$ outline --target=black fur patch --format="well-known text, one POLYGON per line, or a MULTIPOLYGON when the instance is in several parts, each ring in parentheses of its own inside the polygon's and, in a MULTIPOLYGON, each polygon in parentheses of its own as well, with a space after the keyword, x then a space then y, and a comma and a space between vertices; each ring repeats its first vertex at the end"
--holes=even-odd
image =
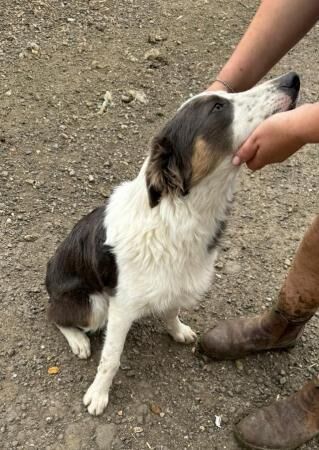
POLYGON ((219 244, 220 240, 226 229, 227 225, 227 221, 225 220, 220 220, 222 221, 218 221, 218 225, 216 233, 213 235, 210 241, 207 246, 208 252, 212 252, 219 244))
POLYGON ((118 271, 116 261, 111 247, 104 245, 106 238, 106 231, 103 223, 105 212, 104 206, 94 210, 79 221, 58 248, 55 254, 50 260, 47 267, 46 281, 46 287, 50 296, 48 313, 49 319, 62 326, 87 326, 90 315, 90 305, 89 298, 90 294, 107 291, 112 295, 117 285, 118 271))
POLYGON ((226 218, 223 220, 219 220, 217 225, 217 229, 213 236, 211 238, 207 246, 207 248, 208 252, 212 252, 215 248, 216 249, 219 244, 222 237, 227 227, 227 218, 230 213, 233 200, 231 200, 226 207, 225 216, 226 218))

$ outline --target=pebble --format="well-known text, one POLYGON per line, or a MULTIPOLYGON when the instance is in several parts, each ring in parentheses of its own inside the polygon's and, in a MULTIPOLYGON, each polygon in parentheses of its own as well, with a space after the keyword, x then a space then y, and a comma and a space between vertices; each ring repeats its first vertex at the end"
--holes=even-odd
POLYGON ((94 176, 90 174, 88 177, 89 183, 94 183, 95 181, 94 177, 92 177, 94 176))
POLYGON ((29 242, 33 242, 37 240, 38 238, 38 236, 36 235, 25 235, 24 238, 25 241, 29 242))
POLYGON ((144 104, 148 104, 148 100, 145 93, 143 91, 135 90, 129 90, 129 91, 122 95, 121 98, 122 102, 126 103, 130 103, 136 100, 141 103, 144 104))
POLYGON ((242 362, 240 360, 236 360, 235 363, 236 366, 239 371, 243 371, 244 367, 242 362))
POLYGON ((150 409, 152 413, 156 415, 160 415, 161 411, 161 407, 157 404, 155 403, 151 403, 150 405, 150 409))
POLYGON ((152 44, 155 44, 159 42, 167 40, 167 36, 166 35, 162 35, 154 33, 150 33, 148 37, 148 42, 152 44))
POLYGON ((161 53, 159 49, 155 48, 153 48, 144 53, 144 59, 151 62, 151 67, 155 68, 159 66, 160 65, 167 65, 168 63, 168 61, 166 57, 161 53))
POLYGON ((34 54, 38 54, 40 50, 40 46, 34 42, 32 42, 28 44, 27 49, 28 50, 32 53, 34 54))
POLYGON ((153 48, 145 52, 144 57, 145 60, 155 60, 159 58, 160 58, 161 53, 160 52, 158 49, 153 49, 153 48))

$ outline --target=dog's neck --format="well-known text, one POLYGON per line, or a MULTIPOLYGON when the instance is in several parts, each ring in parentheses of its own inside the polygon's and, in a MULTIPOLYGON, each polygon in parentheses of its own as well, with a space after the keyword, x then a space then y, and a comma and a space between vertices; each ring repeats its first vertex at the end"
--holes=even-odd
MULTIPOLYGON (((217 220, 224 220, 229 211, 230 205, 233 199, 236 183, 236 177, 238 173, 238 168, 231 166, 229 162, 225 160, 217 167, 213 173, 207 176, 196 185, 191 188, 189 193, 185 197, 175 196, 165 196, 160 200, 159 205, 154 208, 149 210, 149 213, 156 216, 169 227, 174 229, 178 228, 179 234, 184 230, 200 225, 201 228, 207 228, 211 233, 211 223, 217 220)), ((138 176, 134 181, 141 185, 141 189, 140 194, 143 198, 143 203, 148 201, 145 173, 148 161, 147 159, 144 163, 138 176)))
POLYGON ((196 248, 195 242, 204 249, 210 239, 215 237, 221 222, 226 220, 234 192, 237 169, 232 169, 229 162, 222 162, 218 168, 213 173, 191 188, 189 193, 185 197, 173 196, 163 196, 156 207, 150 208, 145 175, 148 160, 146 159, 137 177, 130 182, 126 182, 117 187, 109 200, 105 220, 105 224, 107 228, 107 245, 113 245, 125 241, 134 241, 138 233, 142 245, 145 239, 142 237, 147 235, 147 246, 157 245, 157 238, 165 236, 165 241, 170 243, 171 247, 182 249, 187 247, 196 248), (132 228, 129 224, 135 224, 132 228))

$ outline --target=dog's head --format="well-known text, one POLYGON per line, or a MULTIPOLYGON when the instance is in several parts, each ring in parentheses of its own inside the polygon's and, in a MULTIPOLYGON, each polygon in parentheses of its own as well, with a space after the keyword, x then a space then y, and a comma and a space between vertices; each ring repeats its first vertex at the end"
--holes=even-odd
POLYGON ((153 140, 150 157, 146 171, 146 180, 149 197, 150 206, 154 207, 159 203, 161 198, 167 195, 187 196, 191 188, 213 174, 222 161, 229 160, 229 170, 234 170, 231 161, 233 154, 259 124, 268 117, 278 112, 285 111, 294 107, 299 92, 300 84, 299 77, 292 72, 286 75, 262 84, 248 91, 234 94, 222 92, 204 92, 192 98, 183 104, 172 119, 165 126, 153 140))

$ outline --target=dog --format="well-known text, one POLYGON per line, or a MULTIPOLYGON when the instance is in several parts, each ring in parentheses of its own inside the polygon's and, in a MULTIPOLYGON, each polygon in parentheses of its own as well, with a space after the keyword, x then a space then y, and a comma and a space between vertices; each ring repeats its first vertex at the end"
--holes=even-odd
POLYGON ((157 314, 161 316, 168 332, 175 341, 187 344, 195 341, 196 333, 178 318, 180 308, 193 306, 209 288, 213 277, 219 242, 225 228, 228 215, 233 199, 238 168, 231 163, 234 153, 258 125, 270 115, 294 108, 300 87, 299 75, 290 73, 241 93, 212 92, 206 91, 186 101, 153 139, 149 153, 137 177, 118 186, 111 195, 106 205, 99 207, 79 221, 48 263, 46 285, 49 296, 48 319, 55 323, 68 342, 73 352, 80 358, 88 358, 90 354, 90 341, 86 333, 106 328, 105 339, 95 379, 84 396, 83 401, 91 415, 101 415, 108 403, 110 386, 119 367, 126 336, 133 322, 146 315, 157 314))

